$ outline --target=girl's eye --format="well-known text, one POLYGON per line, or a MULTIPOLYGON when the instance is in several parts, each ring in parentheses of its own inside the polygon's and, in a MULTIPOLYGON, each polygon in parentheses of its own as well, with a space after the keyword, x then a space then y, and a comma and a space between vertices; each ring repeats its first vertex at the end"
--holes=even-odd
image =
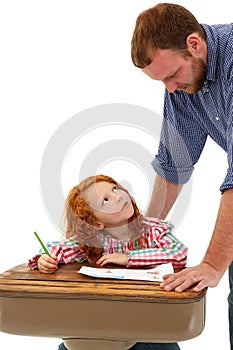
POLYGON ((116 192, 119 190, 117 186, 116 185, 113 187, 113 191, 116 192))

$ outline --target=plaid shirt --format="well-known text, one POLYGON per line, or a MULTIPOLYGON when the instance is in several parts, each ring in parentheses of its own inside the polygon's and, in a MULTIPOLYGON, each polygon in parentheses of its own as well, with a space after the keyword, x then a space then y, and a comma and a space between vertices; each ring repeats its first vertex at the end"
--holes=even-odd
MULTIPOLYGON (((122 240, 116 239, 109 235, 103 234, 100 235, 101 244, 104 250, 104 254, 119 253, 128 254, 128 263, 127 267, 154 266, 164 263, 172 262, 174 267, 185 267, 187 260, 187 247, 174 236, 171 231, 174 226, 170 223, 154 218, 144 218, 141 234, 141 238, 143 238, 143 248, 140 248, 137 236, 130 240, 122 240)), ((47 243, 47 248, 51 255, 55 255, 58 259, 58 263, 82 262, 86 260, 86 256, 79 248, 79 243, 75 238, 66 239, 47 243)), ((43 254, 42 248, 37 255, 30 259, 28 264, 30 268, 37 268, 37 261, 41 254, 43 254)))

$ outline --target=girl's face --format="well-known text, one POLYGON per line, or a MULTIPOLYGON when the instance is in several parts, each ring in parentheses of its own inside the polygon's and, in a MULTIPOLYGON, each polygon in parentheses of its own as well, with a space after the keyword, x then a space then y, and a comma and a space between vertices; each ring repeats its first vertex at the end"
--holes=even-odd
POLYGON ((103 181, 92 184, 85 192, 84 196, 89 205, 92 209, 96 218, 100 222, 99 228, 107 227, 114 227, 121 226, 127 223, 129 218, 131 218, 134 213, 134 209, 130 198, 128 194, 124 191, 118 188, 115 184, 103 181))

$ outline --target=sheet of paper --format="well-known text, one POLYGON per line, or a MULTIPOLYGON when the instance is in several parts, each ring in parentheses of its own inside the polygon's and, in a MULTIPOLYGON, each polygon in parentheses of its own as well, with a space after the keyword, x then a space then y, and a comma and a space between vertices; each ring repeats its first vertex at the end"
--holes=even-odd
POLYGON ((171 262, 166 264, 162 264, 154 268, 146 269, 134 269, 128 268, 118 269, 96 268, 91 267, 83 266, 81 268, 78 272, 92 277, 101 278, 125 279, 134 280, 139 280, 158 281, 162 281, 164 275, 170 273, 175 273, 171 262))

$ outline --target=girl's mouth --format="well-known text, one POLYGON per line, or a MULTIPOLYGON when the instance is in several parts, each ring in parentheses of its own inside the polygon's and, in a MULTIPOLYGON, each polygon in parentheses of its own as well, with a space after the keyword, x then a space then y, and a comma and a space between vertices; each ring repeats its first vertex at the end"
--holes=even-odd
POLYGON ((122 211, 126 208, 129 203, 127 202, 125 202, 121 210, 122 211))

